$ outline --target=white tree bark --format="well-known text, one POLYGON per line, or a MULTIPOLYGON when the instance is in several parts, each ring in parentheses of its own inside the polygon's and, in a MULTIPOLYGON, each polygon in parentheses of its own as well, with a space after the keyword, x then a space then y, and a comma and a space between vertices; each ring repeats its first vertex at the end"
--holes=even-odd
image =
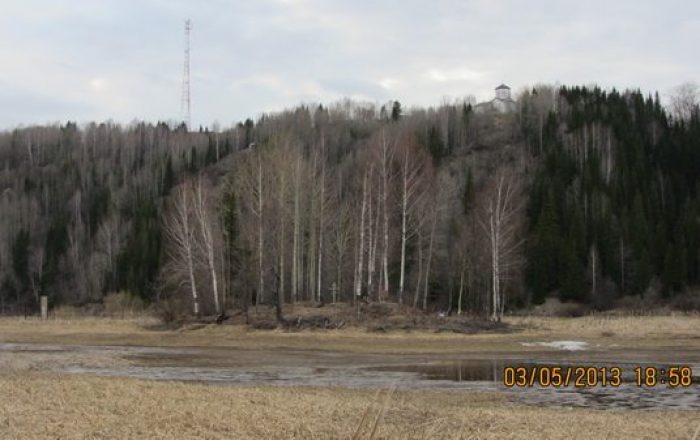
POLYGON ((497 323, 502 319, 505 303, 504 293, 502 287, 505 272, 515 266, 519 260, 517 253, 523 242, 518 236, 518 229, 521 223, 520 214, 522 206, 516 194, 520 189, 520 183, 513 174, 507 171, 501 171, 495 176, 493 188, 487 192, 486 207, 486 221, 479 221, 488 238, 490 255, 491 284, 490 289, 491 319, 497 323))
POLYGON ((216 267, 214 238, 212 221, 209 216, 206 195, 204 192, 201 176, 197 180, 195 188, 195 202, 194 204, 195 216, 198 221, 201 240, 200 245, 204 254, 211 283, 215 309, 217 314, 221 314, 221 306, 220 302, 218 281, 216 267))
POLYGON ((292 260, 291 287, 291 291, 292 301, 295 302, 298 300, 299 256, 300 221, 300 174, 301 156, 298 156, 296 163, 294 181, 294 205, 293 228, 292 260))
POLYGON ((411 156, 410 148, 405 147, 401 169, 402 188, 401 195, 401 260, 400 265, 399 296, 398 294, 399 303, 403 303, 403 299, 405 288, 406 266, 406 249, 407 243, 412 234, 409 228, 409 224, 410 216, 415 205, 420 184, 419 180, 422 163, 411 156))
MULTIPOLYGON (((336 268, 335 281, 336 285, 334 302, 337 301, 338 294, 342 292, 343 284, 343 262, 353 233, 351 208, 347 202, 342 199, 342 173, 338 173, 338 182, 334 204, 339 213, 335 216, 334 229, 334 250, 336 258, 336 268)), ((352 287, 354 290, 355 286, 353 283, 352 287)))
POLYGON ((373 216, 372 190, 373 180, 373 170, 371 167, 369 176, 368 205, 368 220, 367 231, 368 235, 367 262, 367 271, 366 290, 368 298, 369 298, 373 290, 373 257, 374 239, 373 216))
POLYGON ((317 226, 314 215, 317 213, 317 175, 318 155, 314 154, 311 168, 309 190, 310 207, 308 211, 308 237, 306 263, 306 284, 310 301, 314 301, 316 297, 316 281, 317 245, 317 226))
MULTIPOLYGON (((500 321, 500 317, 499 313, 500 309, 500 250, 498 234, 499 230, 498 226, 499 222, 497 218, 499 209, 495 209, 493 202, 489 202, 489 235, 491 246, 492 296, 492 314, 491 319, 494 321, 500 321)), ((500 203, 501 189, 500 183, 498 189, 497 203, 500 203)))
POLYGON ((382 130, 382 203, 383 225, 383 241, 382 256, 383 286, 384 294, 388 296, 389 288, 388 265, 389 243, 389 227, 388 204, 389 165, 390 157, 389 149, 386 140, 385 132, 382 130))
POLYGON ((317 287, 316 291, 317 295, 316 301, 321 303, 322 283, 323 242, 324 232, 324 218, 325 196, 325 167, 324 140, 322 136, 321 145, 321 168, 320 191, 319 222, 318 245, 317 281, 317 287))
POLYGON ((172 261, 176 262, 175 267, 185 272, 186 276, 185 284, 189 286, 193 304, 193 314, 198 317, 200 311, 196 280, 194 273, 194 238, 193 229, 190 224, 190 203, 188 195, 189 190, 186 183, 178 188, 175 197, 175 202, 172 214, 164 219, 164 228, 170 243, 169 250, 172 261))
POLYGON ((406 254, 407 230, 408 202, 408 153, 406 150, 402 168, 402 191, 401 214, 401 255, 400 268, 399 291, 398 301, 401 305, 403 302, 404 284, 405 276, 406 254))
POLYGON ((362 272, 364 251, 365 231, 365 217, 367 201, 367 172, 363 176, 361 212, 360 216, 359 239, 359 247, 358 256, 357 275, 358 273, 355 289, 355 295, 358 302, 361 297, 362 291, 362 272))
POLYGON ((258 153, 258 183, 257 187, 258 215, 259 222, 258 225, 258 252, 259 274, 259 291, 256 300, 256 309, 259 302, 264 302, 264 296, 263 253, 264 240, 263 229, 263 193, 262 170, 262 159, 260 153, 258 153))
MULTIPOLYGON (((370 256, 371 254, 370 260, 369 277, 370 281, 369 286, 370 292, 374 291, 374 287, 375 269, 377 257, 377 251, 379 240, 379 236, 381 212, 379 208, 379 204, 380 200, 377 199, 376 215, 375 220, 374 233, 372 242, 370 256)), ((380 293, 381 287, 381 272, 380 275, 380 281, 377 285, 377 301, 381 301, 381 297, 380 293)), ((371 222, 371 216, 370 219, 371 222)))

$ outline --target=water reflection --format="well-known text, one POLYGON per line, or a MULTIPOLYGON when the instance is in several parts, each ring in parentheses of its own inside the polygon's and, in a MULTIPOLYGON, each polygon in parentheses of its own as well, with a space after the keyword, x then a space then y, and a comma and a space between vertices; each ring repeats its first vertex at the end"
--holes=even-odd
MULTIPOLYGON (((605 386, 583 387, 575 387, 572 381, 569 386, 555 387, 543 387, 538 385, 521 387, 504 387, 503 382, 503 372, 506 367, 524 367, 528 369, 545 367, 577 368, 580 364, 560 362, 524 362, 520 360, 483 360, 457 360, 450 362, 384 366, 372 369, 385 374, 400 372, 412 376, 416 382, 431 382, 437 384, 445 384, 452 383, 462 389, 478 389, 505 393, 520 403, 541 406, 564 406, 606 409, 606 408, 629 409, 666 409, 695 410, 700 409, 700 377, 694 376, 691 386, 674 388, 660 382, 655 387, 642 387, 635 385, 635 366, 651 366, 651 364, 619 364, 591 363, 585 366, 600 368, 620 367, 622 371, 622 386, 618 387, 605 386)), ((669 365, 653 364, 659 368, 663 368, 668 372, 669 365)), ((696 374, 700 371, 700 367, 696 366, 692 369, 696 374)))

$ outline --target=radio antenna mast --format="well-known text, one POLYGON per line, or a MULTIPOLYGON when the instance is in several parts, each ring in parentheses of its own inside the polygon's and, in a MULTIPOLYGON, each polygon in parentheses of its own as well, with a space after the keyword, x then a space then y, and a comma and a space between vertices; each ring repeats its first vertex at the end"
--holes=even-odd
POLYGON ((186 125, 188 132, 191 128, 191 100, 190 91, 191 93, 190 84, 190 33, 192 28, 192 24, 190 19, 185 20, 185 41, 184 64, 184 69, 182 86, 181 107, 181 116, 182 120, 186 125))

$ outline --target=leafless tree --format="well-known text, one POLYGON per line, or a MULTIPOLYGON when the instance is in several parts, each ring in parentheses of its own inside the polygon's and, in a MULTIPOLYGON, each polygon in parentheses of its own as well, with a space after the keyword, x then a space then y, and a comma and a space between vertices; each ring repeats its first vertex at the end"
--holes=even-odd
POLYGON ((391 163, 393 160, 394 152, 386 138, 386 132, 382 129, 381 156, 381 161, 382 193, 381 197, 382 209, 382 279, 385 283, 382 287, 385 295, 389 295, 389 186, 392 182, 391 167, 391 163))
POLYGON ((263 196, 264 191, 263 186, 263 173, 262 156, 260 150, 257 150, 257 185, 254 190, 257 201, 257 210, 254 212, 258 218, 258 256, 259 278, 259 287, 258 296, 256 299, 256 306, 259 303, 264 301, 264 260, 263 249, 264 245, 263 208, 264 205, 263 196))
POLYGON ((699 110, 698 107, 700 103, 700 87, 695 82, 687 82, 674 88, 670 95, 670 102, 671 112, 674 117, 679 120, 686 121, 690 120, 693 115, 697 114, 699 110))
POLYGON ((177 188, 174 196, 172 210, 163 220, 165 233, 168 240, 168 252, 172 269, 170 273, 178 280, 178 284, 189 287, 192 299, 194 316, 199 316, 200 309, 195 272, 195 230, 192 224, 192 210, 191 189, 187 182, 177 188))
POLYGON ((294 189, 293 228, 292 258, 291 279, 291 296, 292 302, 298 301, 298 291, 300 282, 299 278, 300 272, 300 251, 301 239, 300 235, 301 227, 301 214, 300 210, 301 196, 301 190, 302 156, 297 153, 295 162, 294 175, 294 189))
MULTIPOLYGON (((219 294, 219 286, 217 272, 217 268, 215 244, 215 227, 214 223, 216 216, 212 216, 209 212, 211 208, 208 198, 208 190, 204 189, 203 179, 200 175, 194 184, 193 193, 193 208, 198 227, 195 241, 204 257, 205 262, 210 278, 215 309, 217 314, 222 313, 219 294)), ((217 234, 217 239, 221 234, 217 234)))
MULTIPOLYGON (((338 301, 338 295, 342 293, 345 285, 343 276, 346 264, 346 257, 352 242, 354 225, 353 224, 353 214, 354 208, 351 201, 347 199, 344 193, 345 185, 343 169, 337 169, 337 182, 333 188, 332 192, 333 196, 331 200, 331 210, 334 214, 330 232, 332 243, 332 251, 334 256, 335 270, 335 287, 333 291, 334 296, 331 301, 335 302, 338 301)), ((355 285, 350 286, 354 289, 355 285)))
POLYGON ((403 303, 405 287, 407 258, 406 251, 408 241, 412 239, 418 230, 418 221, 417 209, 419 202, 425 191, 426 178, 429 159, 419 150, 414 145, 412 139, 408 138, 401 142, 400 162, 401 196, 400 208, 401 236, 400 272, 398 298, 399 303, 403 303))
POLYGON ((368 180, 367 172, 363 173, 362 188, 362 197, 360 213, 360 218, 358 236, 358 241, 357 268, 355 286, 355 299, 358 303, 362 295, 362 289, 363 259, 365 251, 365 220, 367 205, 367 178, 368 180))
POLYGON ((323 255, 324 253, 324 238, 325 222, 324 209, 327 203, 326 198, 326 170, 325 139, 322 133, 321 138, 321 144, 320 159, 321 163, 320 180, 319 185, 320 189, 318 223, 318 252, 317 275, 317 296, 316 301, 321 303, 322 281, 323 255))
POLYGON ((46 261, 45 260, 45 250, 44 246, 36 246, 31 253, 29 262, 30 268, 30 275, 29 279, 34 297, 34 299, 38 304, 40 295, 42 294, 41 289, 46 261))
POLYGON ((482 215, 479 221, 488 243, 490 254, 490 260, 491 284, 490 288, 491 306, 491 319, 499 323, 503 315, 505 303, 505 290, 503 284, 507 279, 508 275, 520 261, 519 254, 523 241, 519 233, 522 222, 522 198, 520 194, 522 187, 521 180, 512 170, 502 169, 497 172, 488 185, 482 201, 482 215))

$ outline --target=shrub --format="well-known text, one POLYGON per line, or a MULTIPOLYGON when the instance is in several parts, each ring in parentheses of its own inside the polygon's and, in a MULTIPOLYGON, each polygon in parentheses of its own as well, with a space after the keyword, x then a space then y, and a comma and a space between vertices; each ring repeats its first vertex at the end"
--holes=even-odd
POLYGON ((59 319, 74 319, 82 316, 83 315, 78 307, 67 305, 61 305, 52 309, 50 313, 54 318, 59 319))
POLYGON ((104 310, 104 315, 111 317, 129 317, 143 313, 144 307, 144 302, 140 297, 132 295, 126 292, 120 292, 107 295, 103 298, 104 310))

